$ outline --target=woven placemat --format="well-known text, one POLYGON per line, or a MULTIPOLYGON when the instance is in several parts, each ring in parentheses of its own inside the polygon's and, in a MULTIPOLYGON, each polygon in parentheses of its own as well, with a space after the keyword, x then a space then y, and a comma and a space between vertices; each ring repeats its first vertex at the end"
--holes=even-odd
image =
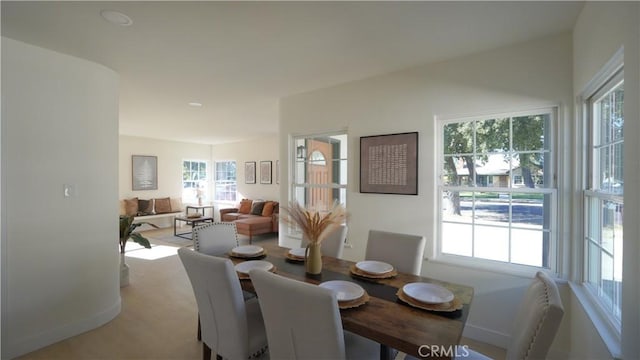
MULTIPOLYGON (((250 275, 245 273, 241 273, 236 271, 237 274, 239 279, 242 280, 250 280, 250 275)), ((278 272, 275 270, 277 270, 275 266, 273 266, 269 271, 274 273, 278 272)))
POLYGON ((359 269, 354 265, 351 265, 350 270, 350 272, 354 275, 367 278, 374 279, 384 279, 393 277, 397 275, 398 273, 396 269, 395 268, 391 271, 383 274, 372 273, 359 269))
POLYGON ((400 300, 414 307, 426 310, 434 311, 447 312, 451 312, 462 309, 463 305, 460 299, 456 297, 450 302, 438 304, 429 304, 416 300, 405 294, 402 288, 399 288, 396 294, 400 300))
POLYGON ((305 260, 305 258, 303 257, 299 257, 292 255, 289 253, 288 252, 285 256, 288 260, 298 262, 304 262, 305 260))
POLYGON ((248 260, 255 259, 259 259, 265 257, 267 254, 265 250, 263 249, 260 253, 252 255, 239 254, 232 251, 227 254, 231 257, 242 259, 250 259, 248 260))
POLYGON ((370 300, 370 298, 367 292, 365 291, 363 295, 360 297, 356 299, 347 301, 338 301, 338 305, 340 309, 346 309, 358 307, 365 304, 366 303, 370 300))

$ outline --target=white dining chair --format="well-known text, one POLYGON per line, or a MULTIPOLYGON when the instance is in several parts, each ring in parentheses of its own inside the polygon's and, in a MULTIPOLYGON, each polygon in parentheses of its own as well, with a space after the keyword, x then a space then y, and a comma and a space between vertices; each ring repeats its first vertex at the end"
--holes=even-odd
POLYGON ((375 260, 387 262, 395 267, 400 272, 408 273, 416 275, 420 275, 422 265, 424 257, 424 251, 426 240, 423 236, 388 232, 376 230, 370 230, 369 233, 365 256, 365 260, 375 260))
POLYGON ((250 277, 260 301, 260 305, 263 313, 269 346, 270 359, 350 359, 374 359, 379 358, 379 348, 377 343, 353 334, 345 333, 343 329, 336 294, 330 290, 261 270, 250 270, 250 277))
POLYGON ((194 248, 196 251, 215 256, 222 256, 227 254, 235 247, 239 246, 236 224, 233 222, 215 222, 197 226, 193 231, 193 236, 194 248))
MULTIPOLYGON (((217 256, 226 256, 231 250, 239 245, 236 224, 233 222, 214 222, 204 224, 196 227, 193 231, 194 250, 208 255, 217 256)), ((255 297, 253 294, 243 291, 243 299, 248 300, 255 297)), ((197 335, 197 339, 201 341, 201 327, 200 320, 198 320, 197 335)))
MULTIPOLYGON (((511 340, 507 348, 506 360, 522 360, 545 359, 557 332, 564 314, 563 306, 556 283, 545 272, 538 272, 526 291, 513 325, 511 340)), ((490 360, 491 358, 473 350, 459 346, 455 353, 457 360, 490 360)), ((414 357, 406 356, 405 360, 415 359, 414 357)))
MULTIPOLYGON (((321 245, 321 251, 322 255, 324 255, 336 258, 342 258, 345 240, 347 235, 348 229, 347 225, 342 224, 337 226, 326 238, 322 240, 321 245)), ((306 247, 309 241, 303 236, 301 243, 301 247, 306 247)))
POLYGON ((217 353, 217 359, 241 360, 260 357, 267 351, 267 339, 263 320, 258 300, 254 298, 245 302, 243 298, 240 282, 234 267, 230 260, 193 251, 187 248, 179 248, 178 253, 192 285, 196 300, 202 329, 203 355, 203 360, 210 360, 212 349, 217 353))

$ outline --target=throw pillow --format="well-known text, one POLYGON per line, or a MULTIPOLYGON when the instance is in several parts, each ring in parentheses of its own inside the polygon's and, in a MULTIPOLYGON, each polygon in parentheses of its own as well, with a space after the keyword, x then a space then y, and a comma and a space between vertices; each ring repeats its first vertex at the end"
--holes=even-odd
POLYGON ((251 212, 252 204, 252 200, 248 199, 243 199, 242 201, 241 199, 239 210, 238 212, 244 214, 248 214, 251 212))
POLYGON ((138 198, 133 198, 131 199, 126 199, 124 200, 125 204, 125 214, 129 216, 136 216, 138 212, 138 198))
POLYGON ((263 208, 265 203, 262 201, 256 201, 255 203, 254 201, 251 210, 251 214, 256 215, 262 215, 263 208))
POLYGON ((152 215, 154 210, 153 205, 153 201, 152 199, 148 200, 138 199, 138 215, 152 215))
POLYGON ((171 205, 170 198, 168 197, 166 198, 159 198, 154 199, 155 203, 155 212, 156 214, 169 213, 173 210, 171 210, 171 205))
POLYGON ((274 202, 272 201, 266 201, 264 204, 263 210, 261 215, 267 217, 272 215, 273 214, 274 206, 274 202))

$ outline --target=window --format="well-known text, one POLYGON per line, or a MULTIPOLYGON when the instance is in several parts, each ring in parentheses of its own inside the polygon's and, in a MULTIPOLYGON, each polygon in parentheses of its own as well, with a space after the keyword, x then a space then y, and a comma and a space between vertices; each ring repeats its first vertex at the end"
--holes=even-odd
POLYGON ((589 135, 586 141, 588 148, 588 173, 584 195, 585 233, 585 246, 584 250, 585 268, 584 278, 586 287, 598 300, 619 332, 621 315, 622 260, 624 193, 623 170, 624 116, 623 112, 624 90, 623 71, 619 70, 614 76, 607 80, 602 87, 587 99, 589 135))
POLYGON ((236 202, 236 197, 237 184, 236 179, 236 161, 221 161, 219 162, 215 162, 215 201, 223 201, 236 202))
POLYGON ((347 168, 347 133, 338 133, 304 136, 294 138, 293 168, 292 195, 292 200, 296 201, 307 208, 321 211, 330 209, 336 200, 346 206, 347 168))
POLYGON ((555 119, 554 108, 514 114, 440 121, 439 128, 441 174, 438 188, 442 205, 438 229, 439 243, 438 256, 450 259, 492 260, 505 263, 547 268, 555 267, 555 231, 556 193, 553 174, 554 157, 552 136, 555 119))
POLYGON ((197 202, 199 198, 206 198, 207 188, 207 162, 199 160, 183 160, 183 179, 182 186, 183 184, 182 201, 188 203, 193 203, 197 202))

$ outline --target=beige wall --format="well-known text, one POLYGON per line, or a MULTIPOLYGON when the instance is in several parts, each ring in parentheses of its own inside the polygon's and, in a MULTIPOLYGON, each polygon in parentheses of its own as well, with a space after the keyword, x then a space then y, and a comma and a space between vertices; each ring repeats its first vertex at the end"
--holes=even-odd
POLYGON ((11 358, 102 325, 120 313, 120 302, 117 242, 117 202, 118 90, 118 77, 114 72, 97 64, 8 39, 2 38, 2 221, 2 358, 11 358), (63 184, 72 185, 71 197, 63 197, 63 184))
MULTIPOLYGON (((375 229, 424 235, 428 240, 426 256, 432 258, 437 219, 435 137, 435 117, 450 117, 557 105, 559 109, 559 141, 571 141, 572 105, 572 56, 571 33, 546 38, 436 64, 422 66, 364 80, 288 97, 281 101, 281 124, 280 157, 283 163, 283 171, 287 171, 288 137, 293 134, 317 132, 347 128, 349 143, 349 181, 346 206, 351 214, 348 239, 354 248, 345 249, 345 257, 354 260, 363 260, 368 230, 375 229), (359 148, 359 136, 404 132, 419 131, 419 196, 408 196, 359 193, 359 148)), ((430 260, 424 263, 423 275, 474 286, 475 295, 465 335, 504 347, 509 342, 512 320, 524 291, 530 280, 524 277, 449 265, 430 260)), ((563 334, 555 346, 553 356, 563 359, 569 350, 567 334, 563 334)), ((560 152, 558 168, 562 172, 569 160, 569 154, 560 152)), ((559 184, 561 199, 567 196, 569 181, 564 180, 559 184)), ((288 201, 288 188, 281 184, 281 201, 288 201)), ((568 232, 568 224, 561 223, 561 235, 568 232)), ((287 241, 282 232, 281 242, 287 241)))

